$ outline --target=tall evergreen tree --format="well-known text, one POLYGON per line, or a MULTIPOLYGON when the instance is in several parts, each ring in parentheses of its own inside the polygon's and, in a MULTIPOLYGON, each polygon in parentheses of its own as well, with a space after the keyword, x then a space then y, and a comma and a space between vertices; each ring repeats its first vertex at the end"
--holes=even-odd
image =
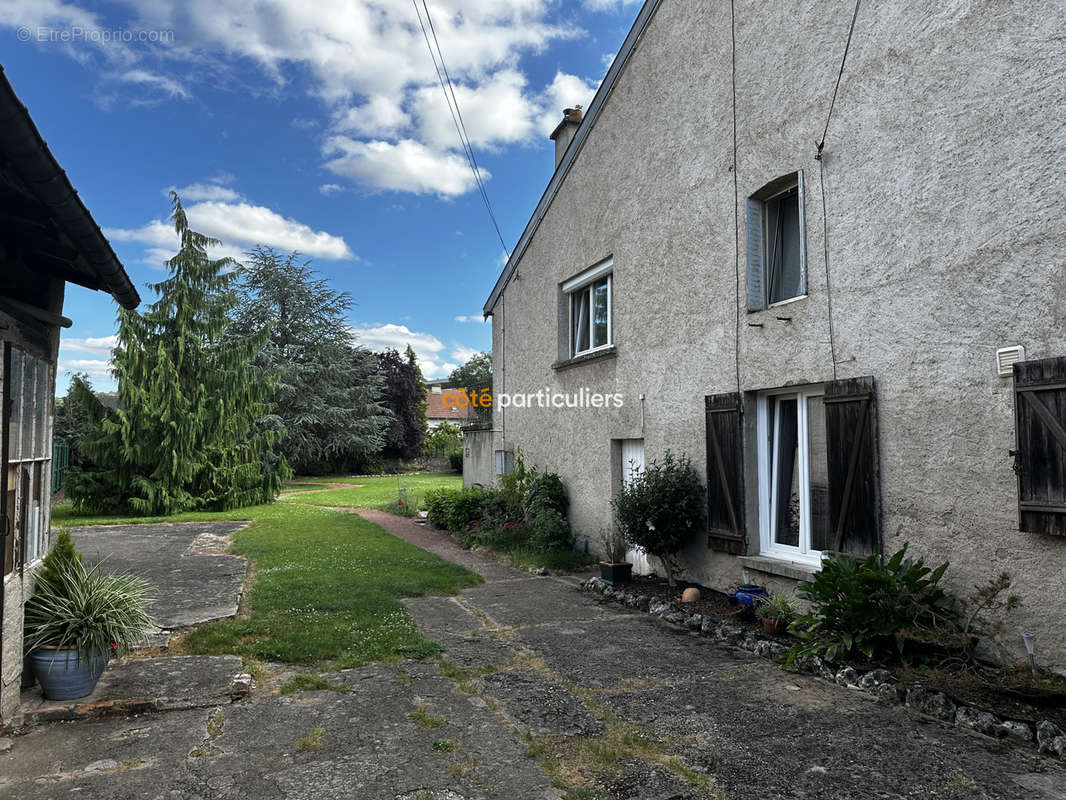
POLYGON ((380 401, 385 383, 374 354, 357 346, 345 317, 352 303, 349 293, 336 291, 305 262, 300 262, 297 252, 283 257, 270 248, 256 247, 238 271, 240 300, 233 328, 234 335, 251 336, 266 327, 269 336, 256 361, 263 370, 276 375, 271 423, 286 432, 279 449, 298 472, 306 473, 357 467, 382 450, 389 414, 380 401))
POLYGON ((427 389, 423 374, 417 362, 417 357, 410 344, 406 346, 405 357, 416 379, 419 391, 418 395, 419 399, 417 409, 418 425, 423 433, 423 440, 427 429, 428 423, 428 403, 426 399, 426 393, 427 389))
POLYGON ((396 458, 415 458, 422 454, 422 444, 426 433, 425 410, 425 387, 411 351, 406 359, 396 351, 391 349, 377 354, 380 369, 385 381, 383 404, 392 412, 392 419, 387 429, 384 456, 396 458))
POLYGON ((69 491, 76 505, 85 511, 167 515, 186 510, 224 510, 273 500, 290 470, 271 455, 279 434, 261 429, 259 422, 267 413, 272 381, 252 363, 265 344, 265 331, 237 339, 226 334, 236 301, 231 259, 210 260, 206 249, 218 242, 190 229, 179 197, 172 192, 172 219, 180 239, 180 251, 166 263, 171 276, 151 287, 160 297, 145 313, 120 309, 118 341, 113 357, 121 404, 115 415, 103 419, 97 436, 84 438, 83 445, 95 466, 73 472, 69 491))

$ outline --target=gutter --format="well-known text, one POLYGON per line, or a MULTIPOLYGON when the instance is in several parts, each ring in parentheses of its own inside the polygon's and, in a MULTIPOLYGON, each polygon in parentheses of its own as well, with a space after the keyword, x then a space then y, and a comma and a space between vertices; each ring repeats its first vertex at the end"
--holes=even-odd
POLYGON ((492 315, 495 306, 553 201, 584 144, 603 106, 613 90, 614 86, 648 25, 661 4, 663 0, 646 0, 623 44, 589 106, 579 127, 557 167, 534 212, 504 268, 483 308, 484 317, 492 315))
POLYGON ((0 151, 9 157, 13 169, 27 185, 34 196, 48 211, 57 225, 83 256, 109 293, 125 308, 133 309, 140 303, 140 297, 106 238, 79 197, 68 178, 51 153, 32 120, 26 108, 19 100, 0 65, 0 151))

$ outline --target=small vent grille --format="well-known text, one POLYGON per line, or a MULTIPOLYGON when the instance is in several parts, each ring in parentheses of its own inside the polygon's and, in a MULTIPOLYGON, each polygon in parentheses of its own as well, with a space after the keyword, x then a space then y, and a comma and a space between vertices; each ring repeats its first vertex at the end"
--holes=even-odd
POLYGON ((1025 360, 1025 350, 1023 346, 1014 346, 996 349, 996 363, 997 373, 999 376, 1008 377, 1013 374, 1013 366, 1014 364, 1025 360))

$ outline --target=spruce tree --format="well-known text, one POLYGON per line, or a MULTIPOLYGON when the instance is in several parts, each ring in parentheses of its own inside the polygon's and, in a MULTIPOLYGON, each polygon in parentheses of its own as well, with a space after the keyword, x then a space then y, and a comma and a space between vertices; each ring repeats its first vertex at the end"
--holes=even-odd
POLYGON ((206 249, 218 242, 190 229, 179 197, 172 192, 172 219, 180 239, 180 251, 167 262, 170 277, 150 286, 160 297, 145 313, 120 309, 118 339, 113 359, 120 399, 118 413, 101 421, 99 436, 84 440, 84 446, 95 465, 71 484, 72 500, 83 510, 97 512, 129 512, 145 515, 168 515, 187 510, 224 510, 273 500, 290 470, 272 455, 280 433, 261 429, 273 380, 252 363, 266 342, 266 331, 235 339, 226 333, 236 302, 232 259, 210 260, 206 249))
POLYGON ((385 384, 382 400, 384 406, 391 412, 392 418, 386 431, 384 455, 390 458, 415 458, 422 454, 422 445, 426 432, 426 409, 425 386, 422 380, 421 373, 413 359, 413 352, 409 353, 406 359, 395 350, 390 349, 377 354, 380 371, 384 378, 385 384))

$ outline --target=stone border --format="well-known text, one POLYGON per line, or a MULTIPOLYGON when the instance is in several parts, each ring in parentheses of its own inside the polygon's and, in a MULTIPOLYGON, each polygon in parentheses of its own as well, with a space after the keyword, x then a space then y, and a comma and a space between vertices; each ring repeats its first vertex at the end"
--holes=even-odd
MULTIPOLYGON (((927 690, 917 684, 901 687, 897 676, 885 669, 876 669, 863 673, 849 665, 835 667, 816 655, 797 658, 791 669, 809 673, 841 686, 870 692, 886 703, 904 705, 910 709, 961 728, 999 739, 1006 739, 1036 747, 1040 753, 1066 759, 1066 733, 1048 719, 1035 724, 1003 718, 992 712, 958 702, 942 692, 927 690)), ((614 601, 709 637, 718 642, 743 649, 782 665, 790 649, 781 642, 734 623, 687 612, 676 604, 635 594, 613 586, 599 577, 592 577, 580 584, 582 591, 594 592, 614 601)))

